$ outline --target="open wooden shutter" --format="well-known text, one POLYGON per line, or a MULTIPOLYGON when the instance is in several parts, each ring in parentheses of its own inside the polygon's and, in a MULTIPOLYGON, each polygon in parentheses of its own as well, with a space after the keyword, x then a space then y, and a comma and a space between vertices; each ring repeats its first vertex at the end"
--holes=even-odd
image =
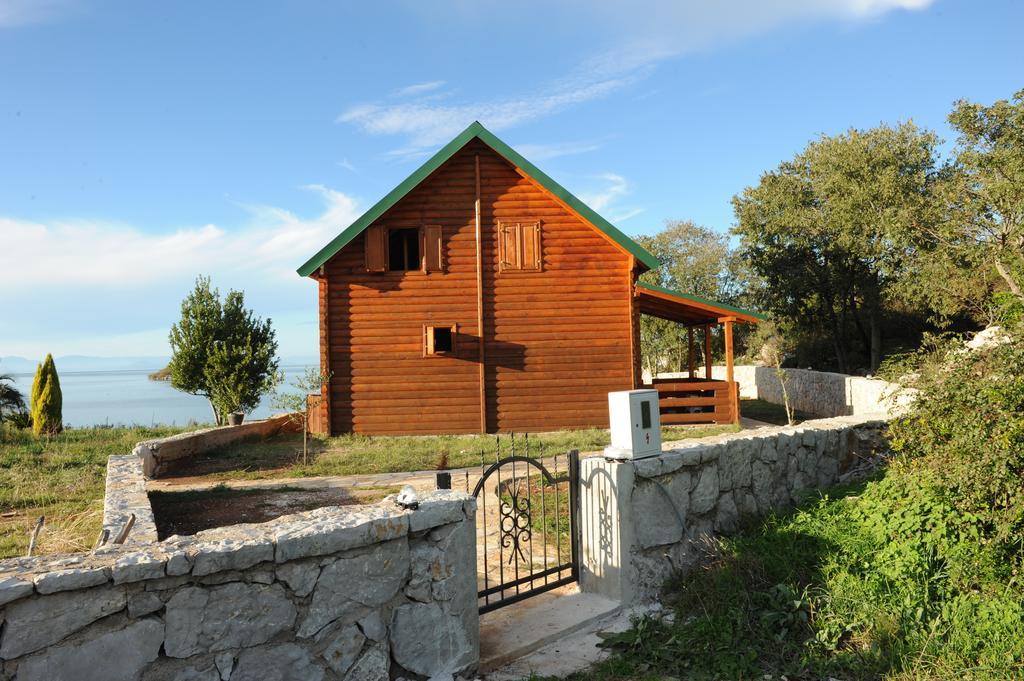
POLYGON ((426 272, 443 272, 445 268, 443 242, 443 231, 441 225, 427 225, 422 228, 423 247, 422 249, 424 256, 424 268, 426 272))
POLYGON ((365 266, 367 271, 374 272, 383 272, 387 270, 387 228, 382 225, 372 225, 366 229, 364 234, 365 238, 365 266))
POLYGON ((519 224, 520 269, 538 271, 542 269, 541 231, 539 222, 523 223, 519 224))

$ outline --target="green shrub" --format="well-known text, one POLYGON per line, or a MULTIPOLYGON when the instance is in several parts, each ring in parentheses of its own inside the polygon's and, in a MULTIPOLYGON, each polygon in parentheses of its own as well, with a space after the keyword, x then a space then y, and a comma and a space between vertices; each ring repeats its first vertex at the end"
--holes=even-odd
POLYGON ((59 380, 51 353, 47 355, 43 363, 38 366, 33 382, 31 396, 31 413, 33 430, 36 435, 43 434, 51 435, 61 432, 63 427, 62 420, 62 395, 59 380))
POLYGON ((1019 566, 1024 538, 1024 345, 1018 337, 1011 342, 981 351, 969 352, 950 342, 923 358, 919 365, 915 385, 921 392, 910 412, 893 423, 890 432, 894 449, 915 460, 913 464, 925 470, 956 512, 977 525, 980 542, 1000 552, 1005 559, 1019 566))

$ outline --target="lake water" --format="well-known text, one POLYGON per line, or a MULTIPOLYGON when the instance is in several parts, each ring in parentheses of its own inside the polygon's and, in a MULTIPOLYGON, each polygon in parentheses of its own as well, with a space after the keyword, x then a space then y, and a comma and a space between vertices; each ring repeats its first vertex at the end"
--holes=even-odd
MULTIPOLYGON (((191 423, 213 423, 211 407, 205 398, 184 393, 172 388, 168 381, 153 381, 148 378, 149 371, 96 371, 92 372, 60 372, 59 377, 63 400, 63 421, 66 427, 77 427, 110 424, 115 425, 187 425, 191 423)), ((284 372, 286 383, 280 387, 281 391, 298 392, 288 387, 308 367, 302 366, 284 366, 279 369, 284 372)), ((33 374, 13 374, 15 385, 28 399, 33 378, 33 374)), ((271 408, 272 397, 267 397, 247 419, 263 418, 277 411, 271 408)))

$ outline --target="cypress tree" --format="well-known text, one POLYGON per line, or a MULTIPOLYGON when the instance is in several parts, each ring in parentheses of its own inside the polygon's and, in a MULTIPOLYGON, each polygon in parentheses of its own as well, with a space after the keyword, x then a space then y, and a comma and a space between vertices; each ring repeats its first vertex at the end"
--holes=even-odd
POLYGON ((33 382, 31 398, 31 413, 33 430, 35 434, 55 434, 62 431, 62 395, 58 377, 52 355, 48 353, 43 363, 38 366, 33 382))

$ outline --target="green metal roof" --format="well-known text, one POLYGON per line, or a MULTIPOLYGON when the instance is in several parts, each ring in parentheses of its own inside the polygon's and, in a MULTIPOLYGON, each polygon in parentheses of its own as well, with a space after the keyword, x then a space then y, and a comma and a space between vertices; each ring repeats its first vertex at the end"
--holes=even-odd
POLYGON ((643 288, 691 301, 696 303, 721 309, 726 311, 733 312, 761 320, 767 320, 768 317, 760 313, 730 305, 716 301, 692 294, 688 294, 657 285, 641 281, 636 284, 638 288, 643 288))
POLYGON ((478 138, 507 160, 521 169, 534 180, 570 207, 595 227, 649 268, 654 269, 660 264, 655 257, 559 184, 494 135, 478 122, 474 122, 324 247, 297 270, 301 276, 309 276, 381 216, 474 138, 478 138))

